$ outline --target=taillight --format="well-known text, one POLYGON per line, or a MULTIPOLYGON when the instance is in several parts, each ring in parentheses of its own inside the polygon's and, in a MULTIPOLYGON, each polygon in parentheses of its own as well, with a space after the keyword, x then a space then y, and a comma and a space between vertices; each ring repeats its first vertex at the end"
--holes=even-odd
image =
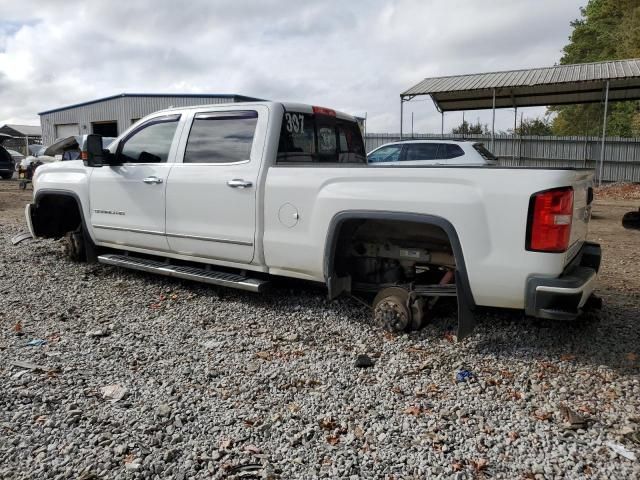
POLYGON ((570 238, 573 212, 573 188, 565 187, 536 193, 531 198, 529 208, 526 244, 526 249, 531 251, 550 252, 560 253, 568 250, 570 238))
POLYGON ((88 152, 86 151, 81 151, 81 159, 84 160, 88 160, 88 152))

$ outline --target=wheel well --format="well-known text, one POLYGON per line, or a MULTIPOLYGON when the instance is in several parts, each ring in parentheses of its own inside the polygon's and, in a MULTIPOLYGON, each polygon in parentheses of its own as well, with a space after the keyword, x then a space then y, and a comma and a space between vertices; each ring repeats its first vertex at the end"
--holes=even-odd
POLYGON ((447 271, 461 273, 468 289, 468 282, 460 245, 457 235, 452 225, 442 218, 425 215, 387 212, 361 212, 361 213, 338 215, 329 234, 325 258, 325 276, 329 290, 329 296, 333 298, 344 291, 358 290, 363 285, 372 290, 385 286, 410 283, 437 283, 447 271))
POLYGON ((63 236, 68 232, 73 231, 82 225, 82 217, 77 200, 72 195, 56 194, 46 194, 37 198, 37 202, 31 209, 31 219, 34 231, 37 237, 52 238, 58 238, 63 236))

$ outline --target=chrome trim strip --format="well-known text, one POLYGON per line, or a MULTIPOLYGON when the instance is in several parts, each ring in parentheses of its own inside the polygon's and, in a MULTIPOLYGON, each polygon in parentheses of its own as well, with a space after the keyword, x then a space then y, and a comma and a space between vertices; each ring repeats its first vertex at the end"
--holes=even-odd
POLYGON ((239 245, 246 246, 253 246, 253 242, 246 242, 226 239, 207 237, 192 235, 188 235, 171 233, 167 233, 167 237, 180 238, 198 240, 220 243, 239 245))
POLYGON ((125 231, 134 233, 138 233, 154 235, 161 235, 161 236, 165 235, 164 232, 140 229, 125 228, 123 227, 111 226, 96 224, 92 224, 92 227, 102 229, 120 231, 125 231))
POLYGON ((166 233, 148 230, 127 228, 114 226, 109 226, 97 224, 92 224, 92 227, 102 229, 111 230, 154 235, 161 235, 174 238, 179 238, 197 240, 236 245, 247 246, 253 246, 253 242, 246 242, 226 239, 207 237, 192 235, 187 235, 172 233, 166 233))

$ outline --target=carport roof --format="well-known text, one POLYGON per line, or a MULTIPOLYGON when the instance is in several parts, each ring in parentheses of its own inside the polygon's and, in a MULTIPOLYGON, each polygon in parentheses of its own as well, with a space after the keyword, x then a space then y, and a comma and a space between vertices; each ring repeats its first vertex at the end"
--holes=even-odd
POLYGON ((430 95, 439 111, 492 109, 495 89, 495 107, 500 108, 556 105, 599 102, 603 100, 603 90, 609 81, 609 101, 640 100, 640 59, 623 60, 567 65, 559 65, 551 67, 441 77, 427 78, 401 94, 401 99, 409 100, 418 95, 430 95))

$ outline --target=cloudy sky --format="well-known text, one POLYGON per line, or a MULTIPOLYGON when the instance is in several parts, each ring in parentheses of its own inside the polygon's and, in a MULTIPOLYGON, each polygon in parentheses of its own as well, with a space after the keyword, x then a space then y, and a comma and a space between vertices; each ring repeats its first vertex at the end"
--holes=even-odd
MULTIPOLYGON (((568 23, 577 17, 586 0, 390 0, 291 1, 287 0, 207 0, 173 1, 160 0, 92 1, 59 0, 0 0, 0 123, 40 123, 36 112, 118 93, 236 93, 275 100, 289 100, 328 106, 358 115, 368 114, 368 131, 386 132, 399 131, 399 94, 425 77, 553 65, 558 61, 571 29, 568 23)), ((440 131, 440 118, 430 99, 408 103, 405 127, 408 131, 413 110, 415 131, 440 131)), ((504 110, 497 113, 496 126, 505 130, 513 125, 513 111, 504 110)), ((449 113, 444 128, 448 130, 462 121, 460 113, 449 113)), ((490 112, 470 112, 466 118, 490 123, 490 112)), ((526 109, 526 115, 538 116, 544 109, 526 109)))

